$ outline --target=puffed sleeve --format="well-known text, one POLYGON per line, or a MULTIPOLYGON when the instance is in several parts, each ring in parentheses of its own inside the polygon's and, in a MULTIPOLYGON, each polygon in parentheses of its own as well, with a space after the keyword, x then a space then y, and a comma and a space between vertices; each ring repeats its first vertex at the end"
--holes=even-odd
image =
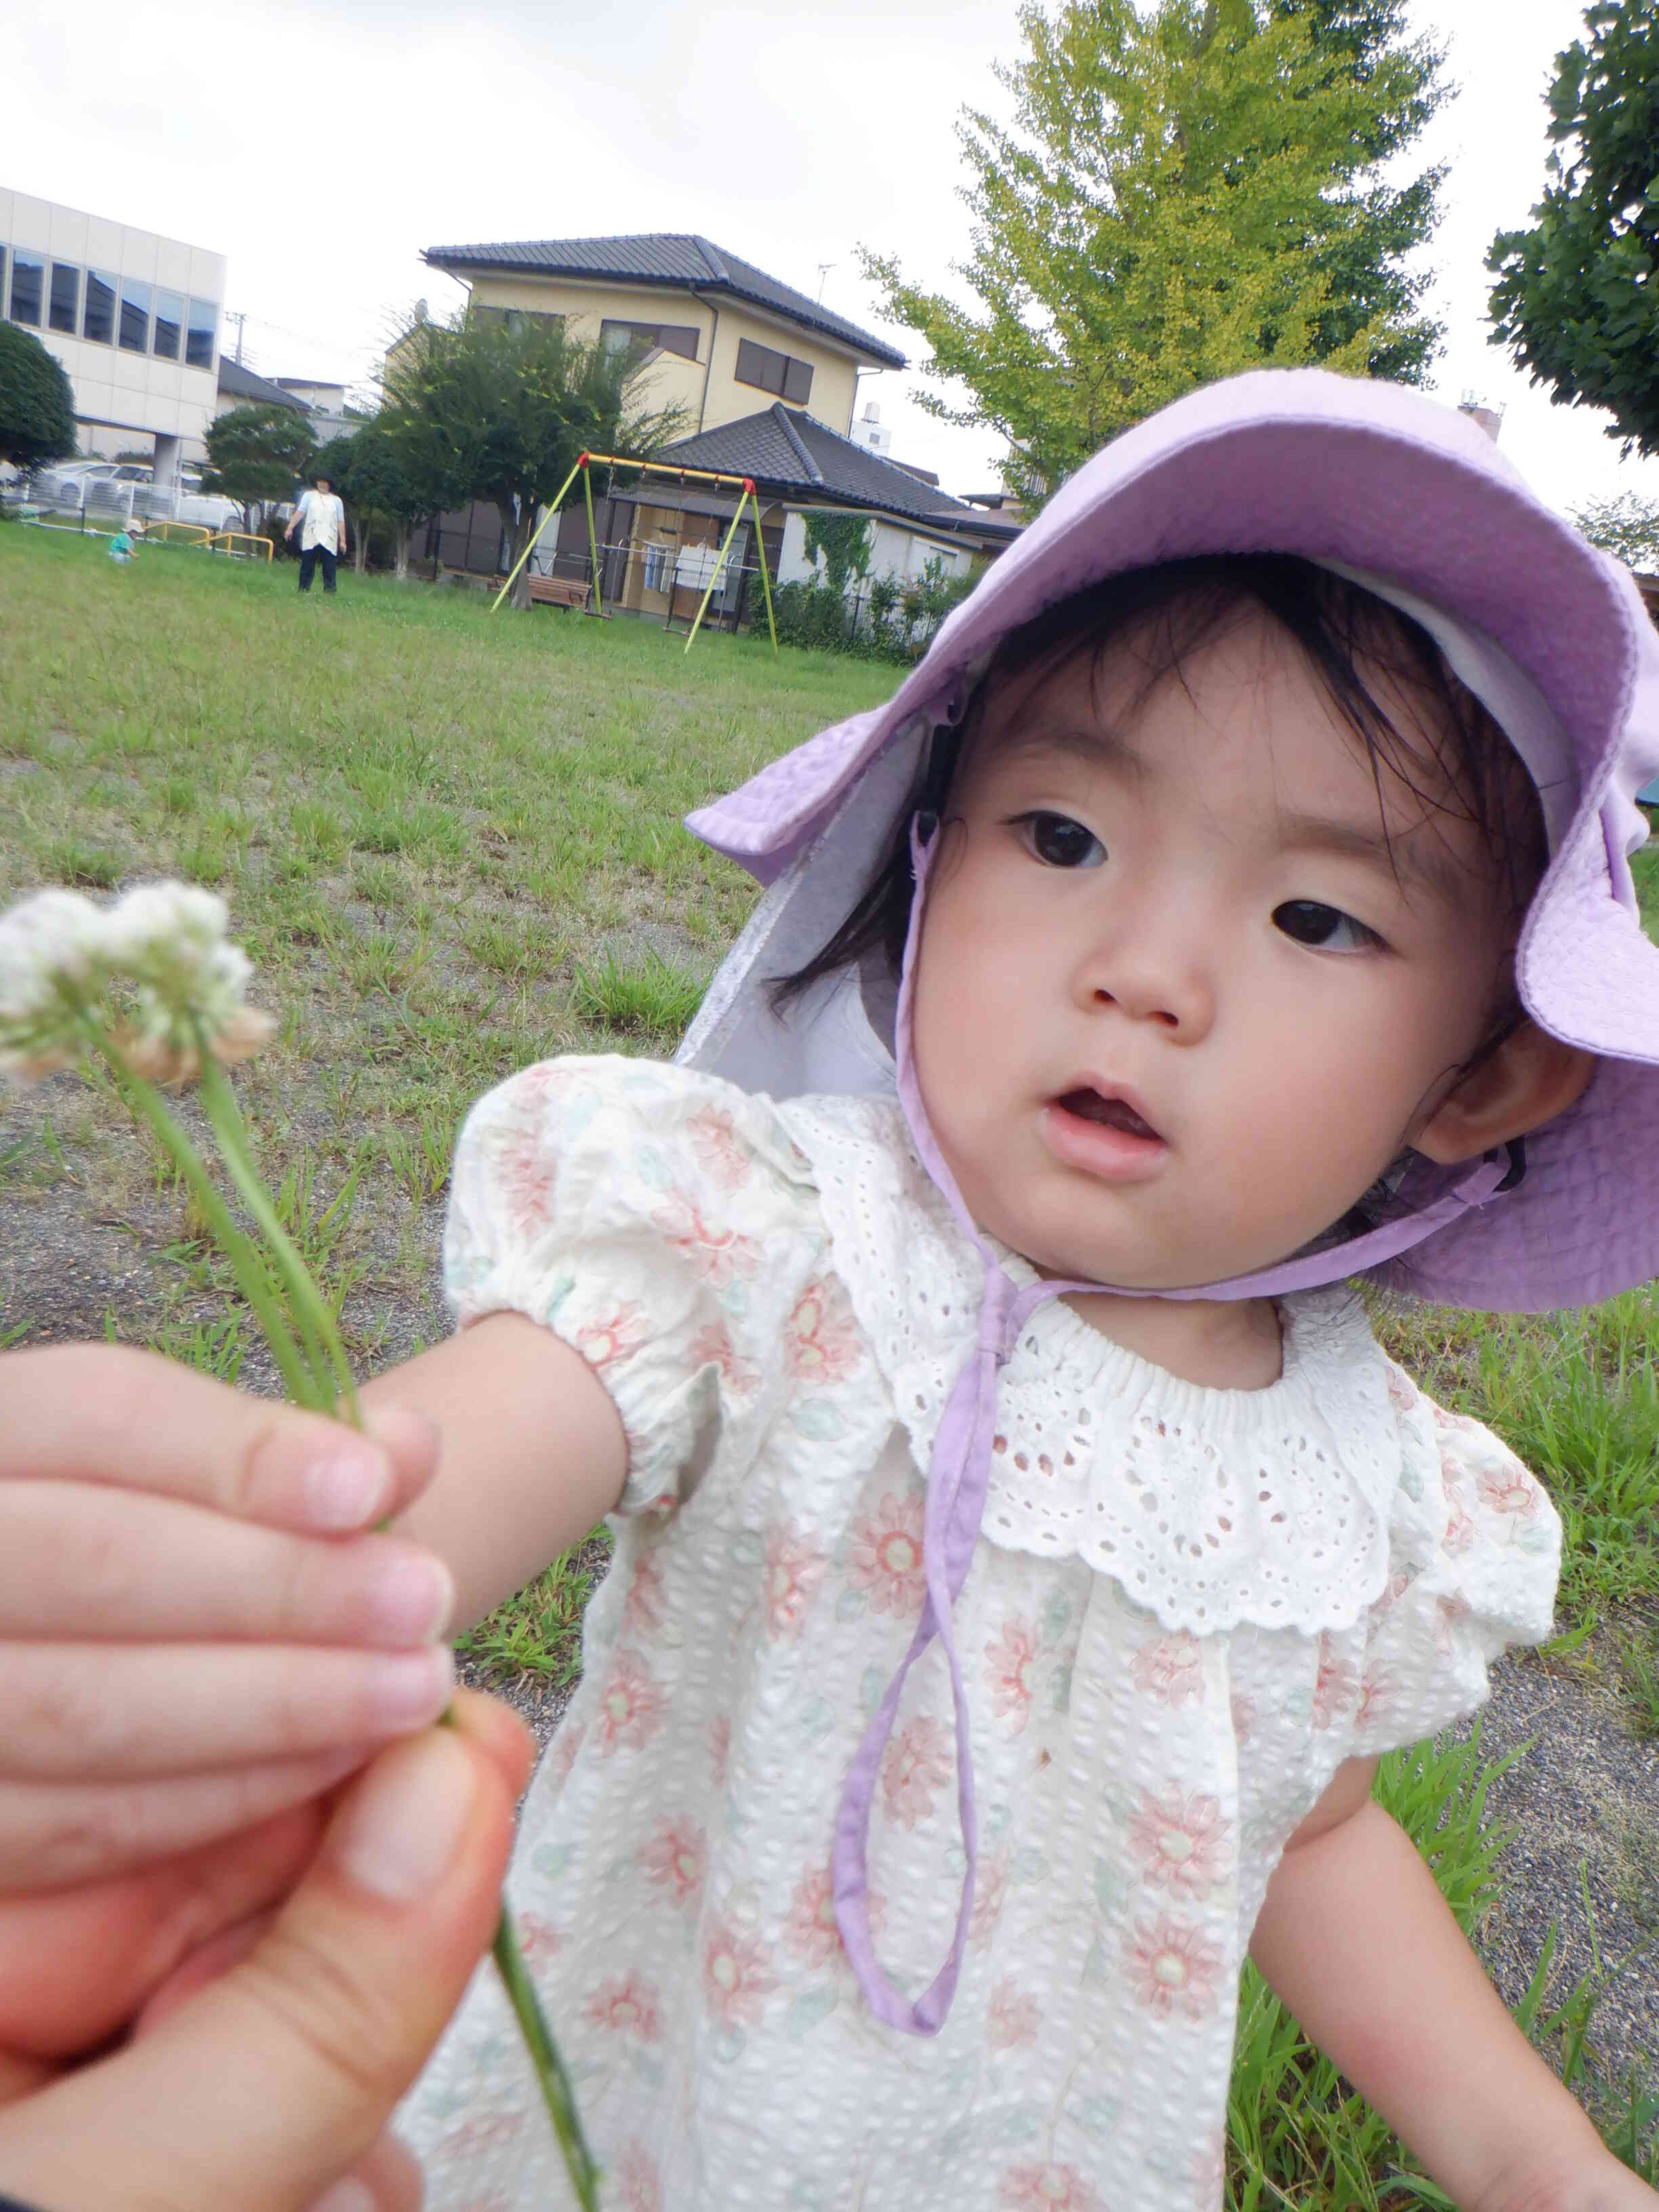
POLYGON ((1540 1484, 1494 1434, 1468 1417, 1447 1413, 1390 1364, 1389 1395, 1400 1422, 1402 1472, 1390 1519, 1389 1582, 1369 1614, 1362 1685, 1351 1749, 1355 1756, 1372 1756, 1431 1735, 1482 1705, 1489 1692, 1488 1664, 1508 1647, 1538 1644, 1550 1637, 1562 1541, 1559 1520, 1540 1484))
POLYGON ((504 1082, 471 1108, 457 1146, 444 1243, 445 1292, 460 1328, 505 1309, 545 1324, 586 1358, 613 1397, 629 1439, 629 1469, 619 1510, 668 1509, 763 1427, 782 1380, 779 1333, 825 1243, 810 1170, 766 1099, 676 1067, 629 1059, 574 1057, 538 1064, 504 1082))

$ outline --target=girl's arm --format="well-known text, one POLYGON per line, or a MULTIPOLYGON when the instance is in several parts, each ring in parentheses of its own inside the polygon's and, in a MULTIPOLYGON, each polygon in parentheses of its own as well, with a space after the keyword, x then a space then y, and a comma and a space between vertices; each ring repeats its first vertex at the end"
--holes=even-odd
POLYGON ((627 1438, 612 1399, 586 1360, 546 1327, 516 1313, 501 1310, 379 1379, 362 1393, 365 1404, 413 1409, 436 1422, 441 1438, 437 1472, 429 1486, 397 1524, 398 1533, 437 1553, 449 1566, 457 1587, 454 1631, 471 1626, 581 1540, 618 1503, 628 1471, 627 1438))
POLYGON ((1291 1839, 1271 1885, 1249 1948, 1259 1969, 1311 2038, 1403 2137, 1463 2212, 1654 2212, 1657 2199, 1606 2150, 1588 2118, 1511 2021, 1409 1838, 1370 1796, 1374 1762, 1350 1760, 1291 1839))

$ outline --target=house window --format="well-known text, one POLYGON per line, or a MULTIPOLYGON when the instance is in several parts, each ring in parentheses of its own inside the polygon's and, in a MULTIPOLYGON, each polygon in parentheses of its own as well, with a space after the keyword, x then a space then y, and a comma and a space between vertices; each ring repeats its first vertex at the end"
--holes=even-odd
POLYGON ((600 342, 607 352, 633 349, 643 354, 653 350, 670 352, 695 362, 698 357, 699 332, 696 327, 605 319, 600 325, 600 342))
POLYGON ((73 337, 77 333, 81 270, 76 265, 54 260, 52 267, 48 324, 52 330, 73 337))
POLYGON ((9 317, 15 322, 38 327, 41 324, 45 276, 45 258, 25 249, 13 247, 9 306, 9 317))
POLYGON ((176 361, 179 355, 185 313, 184 295, 157 290, 151 350, 157 357, 176 361))
POLYGON ((140 353, 148 352, 150 302, 150 287, 146 283, 130 278, 123 278, 121 288, 118 343, 121 349, 140 353))
POLYGON ((117 286, 116 278, 112 273, 88 269, 82 315, 82 335, 86 340, 107 343, 113 342, 117 286))
POLYGON ((542 311, 483 305, 471 309, 471 317, 481 324, 498 324, 516 335, 534 325, 556 324, 562 325, 566 319, 565 314, 542 311))
POLYGON ((191 367, 211 368, 213 365, 218 308, 216 304, 192 298, 189 302, 185 343, 185 363, 191 367))
POLYGON ((813 373, 812 365, 747 339, 739 340, 735 373, 736 380, 781 396, 792 404, 805 405, 810 398, 813 373))
POLYGON ((673 543, 649 543, 644 549, 642 583, 645 590, 660 593, 670 588, 674 552, 673 543))

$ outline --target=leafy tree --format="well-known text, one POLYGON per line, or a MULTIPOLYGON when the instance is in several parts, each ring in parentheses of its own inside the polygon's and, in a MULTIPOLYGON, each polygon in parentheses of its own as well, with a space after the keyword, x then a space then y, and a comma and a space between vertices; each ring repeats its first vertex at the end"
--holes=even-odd
POLYGON ((829 588, 838 595, 844 595, 849 580, 861 580, 867 574, 874 542, 874 526, 869 519, 853 514, 813 514, 805 518, 805 543, 807 554, 815 561, 822 554, 829 588))
MULTIPOLYGON (((478 497, 495 505, 509 544, 509 566, 517 562, 535 530, 538 511, 556 495, 583 450, 646 455, 684 428, 680 410, 647 411, 629 399, 629 385, 637 366, 625 355, 573 339, 559 317, 529 315, 516 319, 475 310, 447 325, 418 320, 388 356, 386 374, 386 407, 382 418, 404 466, 431 501, 426 512, 478 497)), ((520 576, 515 605, 529 605, 527 576, 520 576)))
POLYGON ((1613 414, 1611 434, 1644 453, 1659 450, 1659 0, 1602 0, 1585 12, 1587 34, 1559 54, 1553 90, 1546 187, 1529 228, 1498 234, 1486 260, 1497 279, 1491 294, 1493 343, 1506 343, 1535 382, 1551 386, 1557 402, 1592 404, 1613 414))
POLYGON ((1410 378, 1423 374, 1439 334, 1417 311, 1422 281, 1407 275, 1400 258, 1432 228, 1437 170, 1396 190, 1376 181, 1375 164, 1405 149, 1439 99, 1440 52, 1427 41, 1400 46, 1403 0, 1062 0, 1053 15, 1032 0, 1019 13, 1025 52, 997 75, 1017 100, 1012 126, 967 110, 958 129, 972 178, 963 195, 975 212, 971 256, 959 270, 978 300, 977 313, 903 278, 894 258, 862 254, 894 319, 923 332, 933 350, 927 374, 964 382, 971 397, 962 408, 932 392, 922 403, 946 420, 1001 429, 1015 450, 1004 472, 1011 489, 1041 497, 1118 430, 1194 386, 1250 366, 1322 361, 1338 369, 1410 378))
POLYGON ((1616 496, 1591 501, 1575 510, 1572 519, 1590 543, 1609 552, 1635 570, 1659 570, 1659 500, 1629 492, 1616 496))
POLYGON ((71 383, 58 360, 27 330, 9 321, 0 322, 0 459, 26 471, 76 453, 77 442, 71 383))
POLYGON ((245 527, 252 528, 252 508, 256 503, 278 501, 291 496, 295 481, 313 456, 316 441, 307 417, 297 410, 273 403, 236 408, 219 416, 205 433, 208 465, 203 477, 204 489, 234 499, 241 508, 245 527))

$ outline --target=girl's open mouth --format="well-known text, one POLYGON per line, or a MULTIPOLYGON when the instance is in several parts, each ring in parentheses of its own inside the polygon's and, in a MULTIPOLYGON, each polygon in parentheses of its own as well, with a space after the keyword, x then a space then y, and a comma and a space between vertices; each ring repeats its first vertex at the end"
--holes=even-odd
POLYGON ((1050 1099, 1042 1115, 1044 1133, 1050 1148, 1064 1164, 1094 1176, 1113 1180, 1138 1180, 1157 1167, 1168 1152, 1164 1139, 1128 1099, 1082 1085, 1050 1099))

